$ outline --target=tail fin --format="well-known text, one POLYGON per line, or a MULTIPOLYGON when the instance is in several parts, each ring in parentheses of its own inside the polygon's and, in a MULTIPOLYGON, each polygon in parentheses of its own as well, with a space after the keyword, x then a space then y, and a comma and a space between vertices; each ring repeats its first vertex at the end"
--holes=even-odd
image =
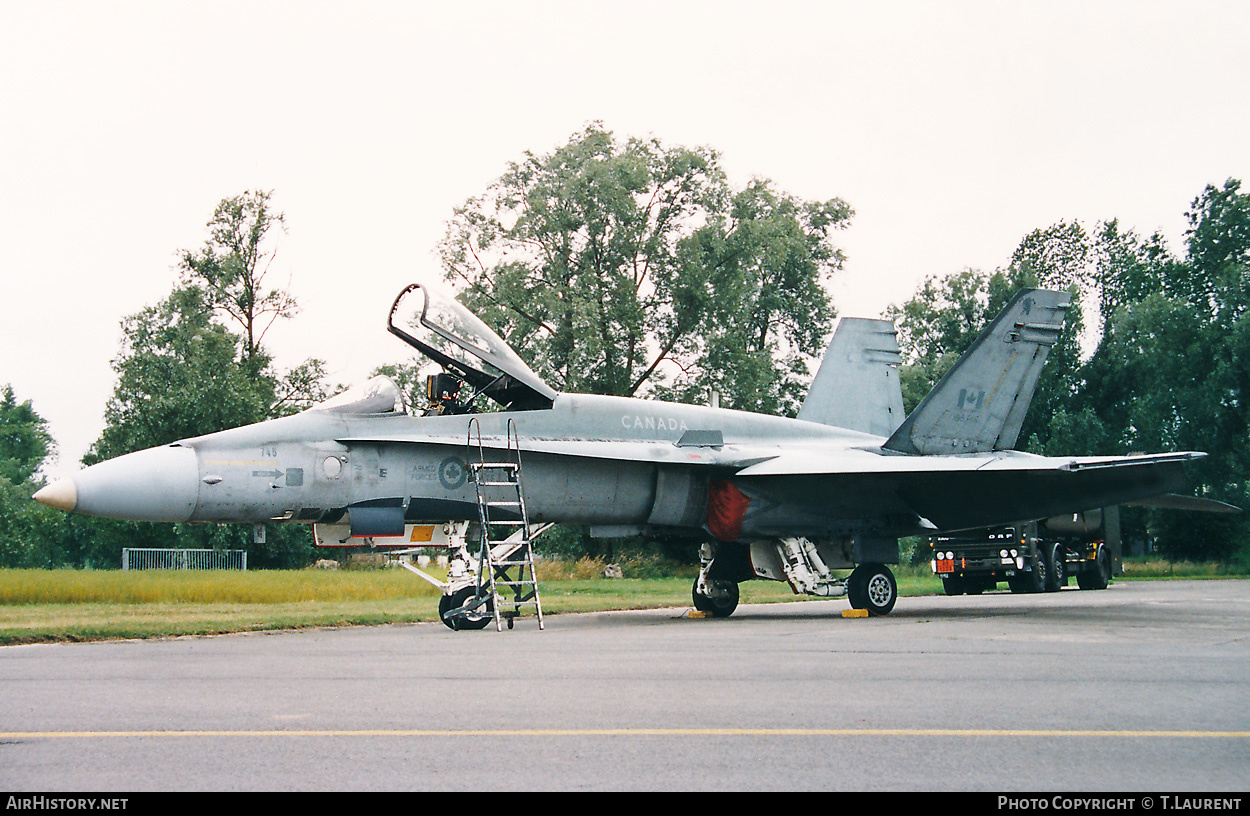
POLYGON ((1070 301, 1069 293, 1043 290, 1021 290, 886 442, 885 448, 899 452, 923 455, 982 452, 1014 448, 1047 353, 1058 339, 1070 301))
POLYGON ((901 359, 894 326, 890 321, 859 318, 841 318, 797 418, 882 436, 891 435, 904 420, 903 405, 898 369, 901 359))

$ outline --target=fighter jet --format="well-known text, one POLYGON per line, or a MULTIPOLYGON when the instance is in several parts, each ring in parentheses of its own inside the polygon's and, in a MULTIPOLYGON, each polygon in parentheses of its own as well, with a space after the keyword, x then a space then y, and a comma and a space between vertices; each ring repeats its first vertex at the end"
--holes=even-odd
POLYGON ((1055 516, 1187 490, 1182 464, 1205 455, 1196 451, 1109 457, 1045 457, 1014 450, 1044 360, 1061 333, 1070 295, 1038 289, 1020 291, 911 414, 904 417, 898 374, 899 347, 890 321, 842 318, 796 419, 644 399, 557 392, 539 377, 499 336, 456 300, 419 283, 401 290, 386 321, 388 330, 442 368, 428 380, 427 406, 415 411, 393 381, 381 376, 301 413, 143 450, 92 466, 39 490, 34 499, 62 510, 107 518, 169 522, 303 523, 316 525, 319 538, 366 540, 404 535, 416 525, 469 521, 483 544, 459 582, 445 583, 444 621, 453 628, 479 628, 499 597, 493 561, 530 544, 532 524, 588 524, 593 535, 685 536, 700 542, 701 569, 691 589, 694 607, 713 616, 729 616, 737 606, 740 582, 757 578, 784 581, 798 594, 849 598, 851 607, 884 616, 895 606, 899 539, 1055 516), (509 523, 519 528, 501 542, 491 528, 509 523))

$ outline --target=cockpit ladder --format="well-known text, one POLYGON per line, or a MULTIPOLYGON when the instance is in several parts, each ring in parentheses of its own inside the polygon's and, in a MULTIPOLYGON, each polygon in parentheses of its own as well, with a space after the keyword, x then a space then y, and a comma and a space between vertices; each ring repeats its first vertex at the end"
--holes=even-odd
POLYGON ((548 524, 531 529, 524 501, 523 479, 518 432, 514 420, 509 417, 502 446, 486 447, 483 442, 480 424, 477 417, 471 417, 468 428, 469 467, 476 491, 480 528, 480 550, 477 581, 478 593, 494 599, 493 610, 497 631, 501 631, 504 621, 511 630, 523 607, 533 606, 540 630, 544 625, 532 544, 533 539, 552 525, 548 524), (505 599, 500 590, 511 591, 512 599, 505 599))

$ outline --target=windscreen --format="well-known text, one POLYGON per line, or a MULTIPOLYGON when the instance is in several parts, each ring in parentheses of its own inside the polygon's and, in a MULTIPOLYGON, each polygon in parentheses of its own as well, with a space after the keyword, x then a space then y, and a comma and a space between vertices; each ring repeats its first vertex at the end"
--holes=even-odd
POLYGON ((401 390, 388 376, 376 376, 362 385, 351 388, 333 397, 314 406, 310 410, 329 410, 341 413, 363 415, 377 415, 406 413, 406 403, 401 390))

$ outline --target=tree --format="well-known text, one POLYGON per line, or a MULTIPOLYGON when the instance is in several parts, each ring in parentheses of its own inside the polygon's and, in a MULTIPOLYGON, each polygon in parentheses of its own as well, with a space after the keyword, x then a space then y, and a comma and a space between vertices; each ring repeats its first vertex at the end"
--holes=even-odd
POLYGON ((831 232, 845 225, 852 212, 843 201, 805 202, 775 191, 767 181, 757 181, 735 195, 729 188, 715 150, 666 146, 655 138, 620 141, 596 122, 548 155, 524 154, 486 192, 457 208, 439 248, 447 279, 463 287, 462 299, 510 342, 541 375, 563 390, 622 395, 651 392, 673 397, 706 399, 709 387, 718 386, 735 407, 752 407, 751 398, 796 409, 792 396, 797 380, 811 377, 795 360, 815 353, 834 313, 819 283, 840 266, 843 257, 830 243, 831 232))
POLYGON ((1122 230, 1117 219, 1101 222, 1094 236, 1092 250, 1094 257, 1094 274, 1093 287, 1099 302, 1099 330, 1111 320, 1117 309, 1142 301, 1150 295, 1163 292, 1165 283, 1172 275, 1171 270, 1178 263, 1169 250, 1162 235, 1158 231, 1143 241, 1133 230, 1122 230))
POLYGON ((6 384, 0 394, 0 477, 17 484, 33 479, 38 470, 54 451, 55 445, 44 418, 35 412, 30 401, 18 403, 11 384, 6 384))
POLYGON ((656 389, 665 397, 690 402, 705 398, 709 389, 715 389, 731 407, 768 413, 796 415, 812 378, 807 362, 820 353, 836 312, 822 284, 845 260, 841 252, 830 243, 830 232, 845 225, 852 211, 842 201, 806 202, 774 190, 770 183, 758 179, 733 196, 729 213, 692 236, 685 248, 698 251, 698 260, 690 265, 696 278, 706 276, 704 309, 699 322, 683 348, 694 361, 683 366, 675 356, 672 360, 683 370, 670 388, 656 389))
POLYGON ((238 337, 212 319, 206 292, 197 286, 176 287, 164 301, 124 319, 122 347, 113 362, 118 377, 114 392, 105 409, 105 429, 83 460, 87 465, 137 450, 263 420, 273 400, 276 380, 268 375, 253 375, 248 364, 237 359, 238 337))
POLYGON ((285 215, 270 208, 271 191, 246 191, 241 194, 221 201, 207 225, 211 234, 201 250, 180 252, 185 281, 202 287, 209 307, 226 315, 243 329, 243 359, 248 370, 256 376, 265 369, 269 359, 262 353, 262 341, 265 334, 277 319, 293 316, 297 310, 297 301, 284 289, 266 288, 265 280, 277 250, 267 245, 274 228, 285 229, 285 215))
POLYGON ((12 385, 6 384, 0 392, 0 567, 29 567, 44 566, 54 560, 59 538, 57 526, 63 515, 31 501, 31 496, 44 482, 38 472, 55 450, 55 444, 47 428, 47 421, 35 411, 30 400, 18 403, 12 385))
POLYGON ((1221 189, 1208 185, 1192 203, 1187 215, 1188 227, 1186 233, 1187 263, 1177 269, 1170 292, 1173 296, 1186 300, 1198 308, 1205 307, 1225 329, 1245 311, 1249 300, 1247 288, 1250 276, 1250 195, 1240 193, 1240 180, 1228 179, 1221 189))

